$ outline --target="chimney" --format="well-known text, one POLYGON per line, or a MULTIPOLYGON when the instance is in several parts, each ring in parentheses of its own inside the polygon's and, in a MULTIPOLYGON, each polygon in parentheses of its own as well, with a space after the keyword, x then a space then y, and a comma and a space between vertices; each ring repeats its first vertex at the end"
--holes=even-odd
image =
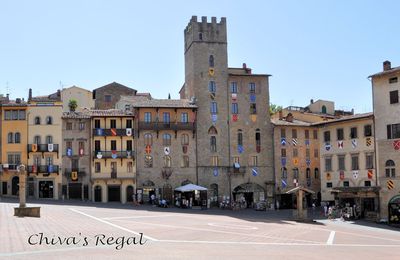
POLYGON ((29 91, 28 100, 29 102, 32 98, 32 89, 30 88, 29 91))
POLYGON ((243 63, 242 67, 244 68, 242 69, 247 69, 247 67, 246 63, 243 63))
POLYGON ((386 71, 391 70, 391 62, 387 60, 383 62, 383 71, 386 71))
POLYGON ((9 101, 9 94, 6 94, 7 101, 9 101))
POLYGON ((290 113, 288 113, 286 117, 286 121, 289 122, 293 122, 293 115, 290 113))
POLYGON ((282 110, 279 110, 278 112, 279 116, 279 120, 282 120, 283 118, 283 114, 282 110))
POLYGON ((310 104, 313 104, 314 102, 314 100, 312 98, 310 101, 310 104))
POLYGON ((21 103, 21 98, 16 98, 16 103, 19 104, 21 103))

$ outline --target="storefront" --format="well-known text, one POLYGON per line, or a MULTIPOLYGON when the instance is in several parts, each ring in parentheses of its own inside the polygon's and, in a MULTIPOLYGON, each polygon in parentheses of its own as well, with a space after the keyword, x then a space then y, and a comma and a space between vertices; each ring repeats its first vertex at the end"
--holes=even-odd
POLYGON ((393 224, 400 225, 400 195, 396 195, 389 201, 388 206, 388 213, 389 219, 388 217, 389 224, 393 224))
POLYGON ((53 181, 39 181, 39 198, 54 198, 54 185, 53 181))
POLYGON ((233 198, 235 202, 245 201, 247 206, 247 207, 251 208, 255 205, 254 204, 261 201, 265 201, 265 190, 260 185, 253 183, 247 183, 237 186, 233 191, 233 198))

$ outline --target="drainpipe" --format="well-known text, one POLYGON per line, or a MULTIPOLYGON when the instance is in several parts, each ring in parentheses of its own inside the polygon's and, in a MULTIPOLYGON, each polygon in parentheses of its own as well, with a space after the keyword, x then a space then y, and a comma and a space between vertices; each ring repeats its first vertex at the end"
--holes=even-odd
POLYGON ((274 125, 270 124, 272 125, 272 152, 273 158, 272 162, 273 180, 274 184, 273 193, 273 197, 274 209, 276 205, 276 181, 275 164, 275 141, 274 143, 275 138, 274 135, 275 137, 274 129, 275 129, 274 125))

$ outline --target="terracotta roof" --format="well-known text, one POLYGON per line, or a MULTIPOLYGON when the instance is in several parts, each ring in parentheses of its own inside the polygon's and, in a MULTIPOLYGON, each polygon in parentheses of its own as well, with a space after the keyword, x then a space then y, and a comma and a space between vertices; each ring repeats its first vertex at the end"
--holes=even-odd
POLYGON ((111 82, 113 83, 110 83, 101 87, 94 89, 94 91, 104 88, 117 88, 124 89, 132 91, 132 93, 136 93, 137 91, 138 90, 134 89, 131 88, 116 82, 111 82))
POLYGON ((319 122, 311 124, 313 125, 323 125, 335 123, 345 121, 347 121, 361 119, 372 117, 373 117, 373 112, 369 112, 367 113, 357 114, 348 116, 344 116, 340 118, 327 121, 319 122))
POLYGON ((395 72, 399 72, 400 70, 400 65, 399 67, 395 67, 390 69, 390 70, 383 71, 375 74, 373 74, 367 77, 369 78, 379 76, 381 76, 395 72))
POLYGON ((86 111, 87 112, 63 112, 62 118, 81 119, 90 119, 91 117, 90 112, 86 111))
POLYGON ((61 93, 57 92, 46 96, 39 96, 33 97, 28 101, 41 102, 52 102, 61 101, 61 93))
POLYGON ((291 122, 284 120, 280 120, 277 118, 275 119, 271 119, 271 123, 277 126, 311 126, 311 123, 306 122, 295 119, 293 119, 293 122, 291 122))

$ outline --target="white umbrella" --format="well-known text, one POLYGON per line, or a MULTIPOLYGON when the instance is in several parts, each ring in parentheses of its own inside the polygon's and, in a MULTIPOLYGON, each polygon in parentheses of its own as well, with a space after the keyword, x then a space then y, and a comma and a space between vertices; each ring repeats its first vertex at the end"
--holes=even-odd
POLYGON ((175 191, 184 192, 188 192, 197 190, 202 191, 207 191, 207 188, 192 184, 188 184, 183 186, 182 186, 175 189, 175 191))

